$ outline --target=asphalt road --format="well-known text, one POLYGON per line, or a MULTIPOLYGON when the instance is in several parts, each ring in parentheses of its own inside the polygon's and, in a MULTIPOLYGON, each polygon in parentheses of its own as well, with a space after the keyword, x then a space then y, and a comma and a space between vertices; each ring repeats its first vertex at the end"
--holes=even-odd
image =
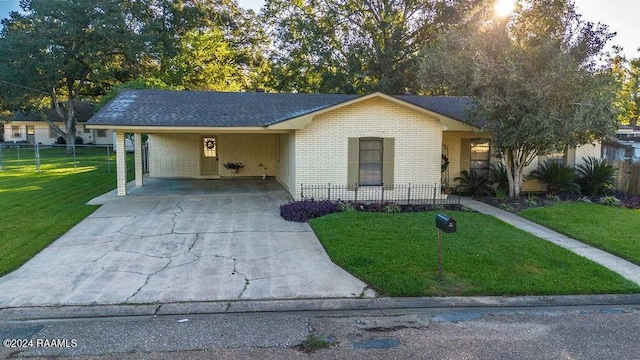
POLYGON ((387 315, 379 311, 263 313, 225 314, 186 316, 150 316, 2 322, 0 326, 0 338, 32 340, 21 344, 16 341, 11 345, 24 347, 1 347, 0 358, 28 358, 134 359, 325 359, 609 359, 640 359, 640 306, 635 306, 504 309, 427 309, 395 310, 387 315), (330 343, 330 347, 306 354, 293 347, 305 341, 310 333, 317 334, 330 343))

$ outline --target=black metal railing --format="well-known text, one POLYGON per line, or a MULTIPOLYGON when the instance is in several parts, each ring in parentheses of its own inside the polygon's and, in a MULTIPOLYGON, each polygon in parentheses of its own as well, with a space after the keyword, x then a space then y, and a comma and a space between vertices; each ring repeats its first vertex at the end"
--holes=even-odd
POLYGON ((460 204, 460 196, 446 193, 442 187, 436 184, 430 185, 419 184, 367 186, 325 184, 327 185, 306 185, 302 184, 300 193, 301 199, 330 200, 371 203, 393 203, 411 205, 440 204, 450 204, 455 205, 460 204))

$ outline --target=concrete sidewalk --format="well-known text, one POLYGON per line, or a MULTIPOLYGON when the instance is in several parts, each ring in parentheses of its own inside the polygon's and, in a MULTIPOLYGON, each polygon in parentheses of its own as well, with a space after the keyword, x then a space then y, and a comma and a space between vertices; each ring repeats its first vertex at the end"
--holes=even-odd
POLYGON ((603 266, 619 274, 625 278, 639 285, 640 285, 640 266, 578 241, 556 232, 511 213, 481 202, 462 197, 461 204, 484 214, 493 216, 513 226, 571 251, 603 266))

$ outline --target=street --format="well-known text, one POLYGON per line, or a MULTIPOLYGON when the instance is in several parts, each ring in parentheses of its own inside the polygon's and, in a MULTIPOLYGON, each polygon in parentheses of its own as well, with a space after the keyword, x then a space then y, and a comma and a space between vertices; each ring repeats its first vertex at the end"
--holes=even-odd
POLYGON ((241 359, 250 358, 275 359, 553 359, 640 359, 640 305, 627 306, 588 306, 576 307, 420 309, 391 310, 249 313, 178 316, 148 316, 22 321, 7 321, 0 324, 0 338, 13 339, 13 343, 4 341, 0 353, 2 358, 22 358, 141 359, 241 359), (309 334, 317 335, 320 344, 329 346, 309 353, 302 352, 300 344, 308 339, 309 334))

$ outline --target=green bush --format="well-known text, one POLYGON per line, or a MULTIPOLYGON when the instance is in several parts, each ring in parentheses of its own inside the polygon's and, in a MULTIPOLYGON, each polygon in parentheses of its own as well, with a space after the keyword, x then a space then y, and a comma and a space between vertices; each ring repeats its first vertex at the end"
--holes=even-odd
POLYGON ((599 203, 605 205, 617 207, 620 207, 622 204, 622 202, 617 198, 613 196, 605 196, 601 198, 600 197, 599 203))
POLYGON ((535 179, 545 184, 547 188, 547 192, 553 194, 561 192, 569 192, 580 193, 580 186, 575 182, 576 178, 576 174, 573 168, 554 162, 549 162, 547 161, 539 166, 539 168, 531 172, 529 176, 530 179, 535 179))
POLYGON ((498 166, 491 164, 490 166, 489 181, 492 185, 496 186, 496 195, 499 191, 501 194, 503 191, 508 194, 509 186, 508 177, 506 167, 500 162, 498 166))
POLYGON ((493 193, 493 189, 490 185, 489 180, 487 177, 479 175, 474 171, 468 172, 467 170, 463 170, 460 177, 457 177, 453 180, 459 182, 457 189, 460 193, 467 195, 489 195, 493 193))
POLYGON ((578 177, 576 181, 580 187, 583 194, 590 195, 598 195, 614 187, 615 181, 615 177, 617 169, 613 166, 605 162, 592 157, 583 158, 583 163, 577 166, 576 170, 578 174, 578 177))

